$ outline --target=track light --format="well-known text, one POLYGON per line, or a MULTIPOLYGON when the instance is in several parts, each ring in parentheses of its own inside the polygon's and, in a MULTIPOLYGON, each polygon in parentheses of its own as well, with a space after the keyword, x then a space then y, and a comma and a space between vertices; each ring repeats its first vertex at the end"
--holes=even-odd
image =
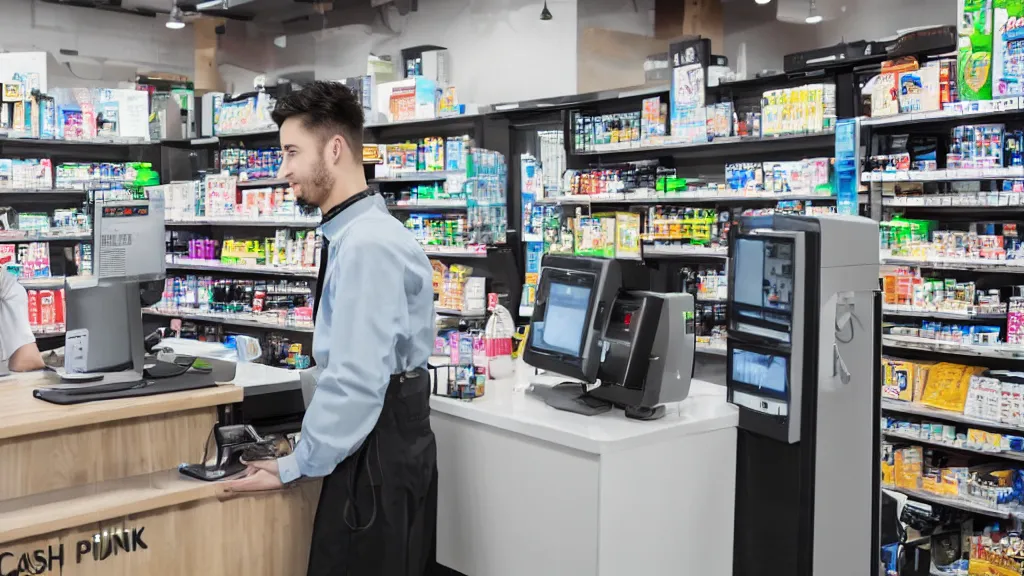
POLYGON ((540 17, 541 20, 545 21, 554 19, 553 16, 549 10, 547 4, 547 0, 545 0, 543 8, 540 17))
POLYGON ((765 5, 770 3, 772 1, 770 0, 755 0, 755 3, 759 5, 765 5))
POLYGON ((184 28, 185 24, 182 19, 183 14, 180 8, 175 4, 170 11, 169 18, 165 25, 169 29, 178 30, 184 28))

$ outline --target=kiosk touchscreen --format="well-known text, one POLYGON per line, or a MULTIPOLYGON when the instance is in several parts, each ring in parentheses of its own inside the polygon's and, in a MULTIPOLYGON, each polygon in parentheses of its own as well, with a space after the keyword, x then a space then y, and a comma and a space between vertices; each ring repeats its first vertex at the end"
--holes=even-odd
POLYGON ((547 256, 543 262, 533 318, 524 354, 527 364, 579 380, 550 387, 535 385, 530 389, 553 407, 588 415, 598 414, 616 406, 624 408, 627 418, 654 419, 664 415, 664 403, 682 401, 688 393, 693 367, 694 343, 693 298, 688 294, 668 294, 622 290, 621 271, 616 260, 547 256))
POLYGON ((845 216, 765 216, 739 218, 730 229, 727 371, 727 398, 739 408, 734 557, 734 573, 746 576, 858 576, 878 573, 879 480, 878 439, 881 302, 878 287, 877 223, 866 218, 845 216))

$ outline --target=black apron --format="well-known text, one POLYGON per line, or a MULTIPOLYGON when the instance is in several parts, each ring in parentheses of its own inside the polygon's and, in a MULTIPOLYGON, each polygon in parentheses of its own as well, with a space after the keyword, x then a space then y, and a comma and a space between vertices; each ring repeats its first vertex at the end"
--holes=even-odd
POLYGON ((332 474, 324 478, 314 524, 307 576, 422 576, 433 562, 435 541, 437 494, 436 446, 429 420, 430 381, 426 370, 418 369, 391 377, 381 415, 375 427, 359 449, 336 467, 332 474))
MULTIPOLYGON (((429 420, 430 379, 424 368, 391 376, 380 416, 374 428, 358 450, 343 461, 323 481, 313 529, 307 576, 422 576, 434 562, 437 492, 436 444, 429 420)), ((314 321, 318 310, 328 259, 328 242, 324 236, 321 257, 321 265, 314 303, 314 321)), ((374 194, 371 189, 353 196, 324 215, 323 222, 327 222, 358 201, 374 194)))

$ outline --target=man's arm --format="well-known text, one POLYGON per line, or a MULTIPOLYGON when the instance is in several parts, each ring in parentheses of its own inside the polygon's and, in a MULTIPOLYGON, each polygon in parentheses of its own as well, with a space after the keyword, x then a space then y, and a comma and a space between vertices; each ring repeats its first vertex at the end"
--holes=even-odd
POLYGON ((331 314, 331 333, 326 336, 330 346, 330 359, 319 377, 316 390, 304 416, 301 437, 294 453, 278 460, 280 480, 286 484, 302 476, 319 477, 329 475, 335 467, 358 448, 374 428, 381 413, 395 357, 395 347, 407 318, 403 266, 380 243, 359 238, 349 239, 339 254, 340 263, 333 273, 331 292, 332 301, 323 304, 331 314))
POLYGON ((44 364, 33 335, 28 317, 28 304, 26 291, 13 275, 0 270, 0 361, 7 360, 9 370, 17 372, 37 370, 44 368, 44 364))

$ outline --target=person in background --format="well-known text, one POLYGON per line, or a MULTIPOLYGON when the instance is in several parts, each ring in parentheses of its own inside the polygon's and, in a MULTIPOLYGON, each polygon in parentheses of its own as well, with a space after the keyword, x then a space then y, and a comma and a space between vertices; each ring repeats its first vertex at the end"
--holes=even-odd
POLYGON ((428 568, 433 551, 437 500, 436 444, 429 417, 430 380, 425 368, 435 337, 431 264, 415 238, 388 210, 382 198, 367 187, 362 160, 363 109, 350 90, 337 82, 316 82, 279 100, 272 115, 279 126, 283 161, 278 177, 288 180, 298 201, 320 207, 323 244, 314 309, 313 359, 316 387, 302 421, 302 434, 293 454, 278 459, 250 463, 247 477, 228 483, 228 490, 239 492, 275 489, 303 477, 323 477, 309 557, 308 576, 421 576, 428 568))
POLYGON ((44 364, 29 322, 27 293, 16 277, 4 270, 0 270, 0 374, 4 374, 8 371, 21 372, 43 369, 44 364))

